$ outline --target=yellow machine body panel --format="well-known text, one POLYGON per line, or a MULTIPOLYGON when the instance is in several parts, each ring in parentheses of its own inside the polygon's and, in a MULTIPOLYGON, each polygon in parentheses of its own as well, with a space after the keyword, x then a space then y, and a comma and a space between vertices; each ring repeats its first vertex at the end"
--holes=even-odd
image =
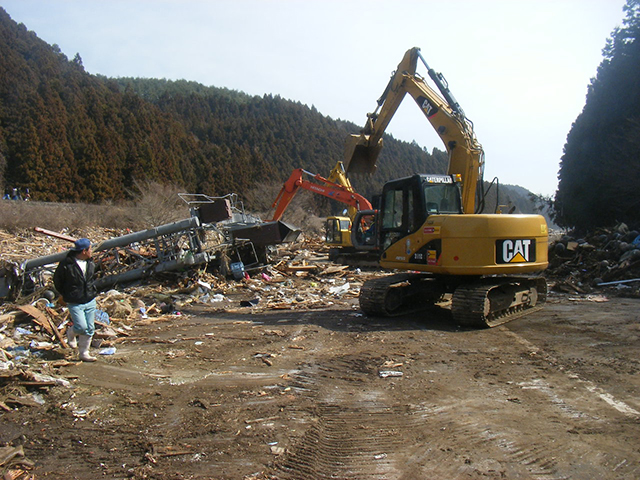
POLYGON ((461 215, 450 214, 446 215, 430 215, 425 222, 418 230, 395 241, 383 252, 380 263, 382 267, 393 269, 410 270, 450 275, 487 275, 516 273, 521 274, 544 270, 548 264, 547 248, 548 236, 547 225, 544 217, 537 215, 511 215, 491 214, 461 215))

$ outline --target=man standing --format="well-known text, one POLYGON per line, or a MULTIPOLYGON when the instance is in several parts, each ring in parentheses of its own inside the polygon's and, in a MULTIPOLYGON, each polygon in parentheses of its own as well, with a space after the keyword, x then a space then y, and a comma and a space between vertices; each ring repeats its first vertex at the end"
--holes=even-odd
POLYGON ((95 329, 94 324, 96 305, 95 299, 97 292, 94 282, 95 265, 91 258, 92 250, 90 241, 84 237, 74 242, 74 246, 56 268, 53 278, 55 288, 62 296, 68 307, 73 325, 67 328, 67 338, 69 346, 73 348, 79 347, 79 360, 87 362, 96 362, 96 357, 91 356, 89 352, 91 342, 95 329))

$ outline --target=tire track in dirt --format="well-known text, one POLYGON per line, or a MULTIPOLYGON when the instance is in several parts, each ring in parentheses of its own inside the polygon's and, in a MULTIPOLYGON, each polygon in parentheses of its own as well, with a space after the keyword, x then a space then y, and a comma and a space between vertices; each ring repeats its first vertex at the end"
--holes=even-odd
MULTIPOLYGON (((384 332, 386 342, 377 349, 358 351, 363 345, 332 347, 335 356, 319 358, 303 365, 291 379, 291 386, 301 396, 316 403, 312 412, 299 408, 295 416, 307 425, 305 433, 290 444, 276 462, 277 479, 363 478, 405 479, 498 478, 545 480, 563 480, 569 478, 623 478, 634 470, 626 460, 631 451, 610 449, 616 436, 603 432, 622 421, 618 411, 607 415, 596 403, 601 403, 573 378, 553 359, 529 342, 507 340, 516 335, 502 327, 489 332, 475 332, 471 335, 430 331, 412 332, 412 336, 429 350, 415 357, 424 370, 418 371, 418 363, 407 364, 406 378, 398 380, 395 389, 378 378, 377 367, 399 349, 384 332), (426 385, 425 402, 416 404, 416 385, 426 385)), ((360 342, 373 344, 381 334, 364 331, 360 342)), ((320 344, 315 352, 328 354, 320 344)))
POLYGON ((333 479, 337 478, 364 479, 380 479, 397 478, 399 474, 396 468, 393 452, 401 450, 406 440, 401 433, 411 427, 406 407, 389 402, 385 392, 367 383, 367 378, 376 373, 368 366, 378 364, 380 359, 353 355, 323 360, 320 364, 307 364, 292 379, 292 385, 298 392, 314 399, 313 424, 296 443, 289 447, 285 456, 277 462, 278 478, 287 479, 333 479), (325 384, 324 379, 331 380, 325 384))
MULTIPOLYGON (((592 381, 581 378, 578 374, 563 366, 561 369, 566 375, 570 379, 580 384, 583 388, 597 397, 619 412, 633 419, 640 419, 640 412, 632 407, 622 400, 618 399, 595 384, 592 381)), ((532 355, 540 355, 550 363, 559 365, 560 361, 556 358, 548 353, 543 351, 532 343, 516 333, 509 330, 503 326, 503 332, 511 337, 526 348, 532 355)), ((541 385, 540 389, 548 389, 549 386, 541 385)), ((537 385, 530 385, 529 388, 535 388, 537 385)))
POLYGON ((422 424, 424 429, 430 432, 429 441, 422 445, 413 446, 408 464, 419 478, 445 479, 450 478, 500 478, 542 480, 562 480, 570 477, 557 472, 556 452, 553 444, 542 445, 528 443, 522 436, 521 432, 513 431, 488 419, 480 422, 476 415, 469 415, 467 410, 477 408, 475 400, 443 407, 427 408, 415 413, 423 420, 422 424))
MULTIPOLYGON (((83 421, 66 418, 65 429, 49 430, 46 435, 59 434, 63 444, 54 455, 42 434, 36 449, 38 457, 49 457, 47 471, 54 471, 59 457, 67 462, 66 471, 84 479, 92 476, 75 472, 102 471, 107 479, 131 477, 135 465, 137 478, 210 478, 214 471, 217 478, 312 479, 468 479, 553 480, 602 478, 609 480, 640 478, 637 447, 638 419, 606 401, 639 409, 631 394, 637 384, 630 369, 608 381, 609 367, 589 364, 587 356, 577 363, 587 342, 581 337, 559 337, 557 327, 539 312, 523 327, 515 324, 482 331, 459 330, 442 320, 426 324, 411 318, 389 321, 361 319, 346 311, 317 311, 256 317, 249 321, 206 324, 198 331, 180 330, 185 337, 194 338, 203 332, 216 332, 205 344, 190 352, 187 344, 152 345, 142 354, 135 348, 118 350, 123 359, 104 365, 80 365, 74 370, 91 388, 74 399, 76 409, 100 408, 83 421), (380 378, 379 370, 401 370, 403 377, 380 378), (617 388, 617 379, 627 379, 626 388, 617 388)), ((176 336, 173 328, 165 336, 176 336)))
MULTIPOLYGON (((629 465, 628 458, 634 457, 633 446, 619 440, 634 430, 633 425, 637 420, 636 414, 617 398, 614 406, 601 396, 607 394, 590 381, 579 377, 557 359, 532 343, 504 327, 499 327, 491 332, 497 339, 498 331, 517 341, 501 350, 500 358, 505 365, 511 365, 503 376, 487 382, 481 375, 473 388, 473 395, 482 401, 475 402, 467 392, 465 404, 439 410, 439 422, 450 421, 441 428, 450 429, 452 438, 464 438, 464 444, 499 461, 507 478, 559 479, 568 478, 637 478, 639 467, 629 465)), ((470 368, 468 364, 460 365, 462 377, 476 369, 482 370, 492 368, 488 362, 484 367, 481 362, 470 368)), ((483 341, 480 332, 473 341, 483 341)))
POLYGON ((490 425, 467 412, 478 408, 478 401, 454 402, 447 406, 403 405, 389 401, 387 394, 364 383, 365 370, 362 366, 376 363, 376 359, 347 356, 320 365, 308 366, 294 378, 295 388, 316 398, 318 403, 314 411, 314 423, 297 443, 287 448, 287 455, 278 462, 278 478, 287 479, 364 478, 396 479, 430 478, 436 479, 498 477, 509 471, 509 478, 540 480, 562 480, 569 477, 557 472, 554 445, 531 444, 519 439, 520 432, 509 430, 498 424, 490 425), (330 378, 334 387, 337 380, 344 382, 344 388, 326 388, 318 378, 330 378), (478 461, 476 451, 491 452, 487 458, 478 461), (464 439, 465 449, 460 451, 457 439, 464 439), (350 383, 363 383, 356 393, 350 383))

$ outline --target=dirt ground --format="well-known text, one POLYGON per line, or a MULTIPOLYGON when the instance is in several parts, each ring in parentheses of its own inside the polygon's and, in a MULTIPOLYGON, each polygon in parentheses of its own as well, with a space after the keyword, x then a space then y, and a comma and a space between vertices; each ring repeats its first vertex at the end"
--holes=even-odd
POLYGON ((134 327, 127 338, 117 344, 117 352, 92 364, 71 362, 54 368, 57 375, 69 379, 72 385, 47 388, 43 406, 21 407, 0 413, 0 443, 22 444, 26 458, 36 463, 32 473, 36 479, 449 479, 640 479, 640 364, 638 353, 640 330, 640 300, 551 294, 545 309, 491 330, 463 330, 452 322, 445 308, 395 319, 371 319, 359 313, 356 298, 321 309, 254 312, 251 307, 225 312, 197 304, 183 310, 181 317, 134 327))

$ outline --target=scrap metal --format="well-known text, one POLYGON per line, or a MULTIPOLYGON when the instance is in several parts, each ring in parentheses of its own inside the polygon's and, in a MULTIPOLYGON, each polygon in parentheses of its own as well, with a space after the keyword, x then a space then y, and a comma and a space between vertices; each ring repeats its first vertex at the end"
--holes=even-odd
MULTIPOLYGON (((190 208, 191 217, 186 219, 113 238, 95 244, 93 248, 98 290, 103 290, 138 280, 160 272, 173 271, 208 264, 221 269, 226 274, 231 273, 228 264, 232 261, 243 269, 258 268, 267 263, 267 247, 276 244, 295 241, 301 232, 282 222, 264 222, 256 216, 247 214, 234 193, 220 198, 199 194, 179 194, 190 208), (206 241, 213 236, 214 242, 206 241)), ((15 298, 45 288, 58 263, 68 254, 63 252, 27 260, 18 265, 7 261, 0 272, 0 298, 15 298)))

